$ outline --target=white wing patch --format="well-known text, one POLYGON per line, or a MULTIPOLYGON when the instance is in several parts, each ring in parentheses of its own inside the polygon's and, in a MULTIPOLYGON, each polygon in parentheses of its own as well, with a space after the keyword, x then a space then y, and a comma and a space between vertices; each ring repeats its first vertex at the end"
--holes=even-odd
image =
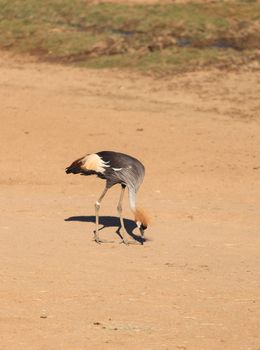
POLYGON ((119 171, 123 169, 122 168, 111 168, 115 171, 119 171))
POLYGON ((106 167, 109 167, 108 162, 103 161, 103 159, 96 154, 95 153, 93 154, 87 155, 85 158, 85 162, 82 168, 84 168, 87 170, 92 170, 97 172, 104 173, 106 167))

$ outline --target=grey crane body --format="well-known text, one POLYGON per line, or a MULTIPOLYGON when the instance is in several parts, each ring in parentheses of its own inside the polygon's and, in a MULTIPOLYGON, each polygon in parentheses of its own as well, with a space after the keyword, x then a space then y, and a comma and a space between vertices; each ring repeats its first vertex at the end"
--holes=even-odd
POLYGON ((96 175, 100 178, 106 180, 106 186, 100 197, 95 203, 96 219, 96 225, 95 238, 96 242, 100 243, 105 241, 100 240, 98 236, 99 212, 100 204, 108 189, 117 184, 121 184, 121 193, 118 205, 117 207, 120 219, 122 234, 124 243, 128 244, 130 242, 126 240, 124 223, 122 216, 122 202, 126 186, 129 192, 129 201, 130 207, 134 214, 137 225, 139 227, 142 237, 147 226, 147 219, 143 212, 136 208, 136 194, 143 180, 145 173, 145 169, 142 163, 135 158, 129 155, 117 152, 109 151, 96 152, 98 153, 89 154, 76 160, 65 170, 67 174, 71 173, 75 174, 79 174, 87 176, 92 175, 96 175))

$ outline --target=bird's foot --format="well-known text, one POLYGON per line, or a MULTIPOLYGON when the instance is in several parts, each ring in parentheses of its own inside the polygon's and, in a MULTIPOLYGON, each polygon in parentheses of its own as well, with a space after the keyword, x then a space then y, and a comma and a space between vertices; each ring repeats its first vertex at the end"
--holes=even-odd
POLYGON ((94 241, 99 244, 104 243, 114 243, 114 241, 105 240, 98 238, 100 237, 96 237, 95 236, 94 241))
POLYGON ((122 239, 119 243, 121 244, 130 245, 141 245, 141 243, 133 240, 122 239))
POLYGON ((96 230, 94 230, 94 241, 99 244, 104 243, 114 243, 114 241, 112 241, 101 239, 99 237, 99 235, 98 235, 96 230))
POLYGON ((109 241, 105 239, 100 239, 96 233, 96 231, 94 231, 94 236, 95 234, 94 239, 94 241, 99 244, 104 243, 114 243, 114 241, 109 241))

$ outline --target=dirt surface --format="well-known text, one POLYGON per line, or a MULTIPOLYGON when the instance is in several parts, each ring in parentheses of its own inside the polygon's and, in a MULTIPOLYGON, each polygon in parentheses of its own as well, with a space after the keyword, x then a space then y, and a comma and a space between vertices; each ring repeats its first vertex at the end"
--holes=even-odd
MULTIPOLYGON (((1 210, 0 227, 0 350, 56 349, 76 350, 95 349, 167 350, 176 349, 226 349, 231 350, 260 349, 260 251, 260 123, 259 114, 260 78, 258 72, 245 68, 239 72, 206 71, 160 79, 139 76, 129 72, 84 70, 32 62, 2 54, 0 60, 0 94, 1 98, 0 199, 1 210), (98 245, 93 242, 94 216, 94 203, 103 190, 104 182, 94 177, 69 176, 64 173, 64 168, 81 155, 102 150, 116 150, 131 154, 142 160, 146 167, 146 177, 138 195, 138 203, 149 212, 152 222, 146 233, 148 240, 142 245, 125 246, 119 243, 119 236, 115 233, 118 223, 116 208, 119 195, 119 186, 111 189, 101 207, 101 221, 106 227, 100 231, 101 237, 116 240, 113 244, 98 245)), ((124 206, 128 231, 138 235, 125 197, 124 206)))

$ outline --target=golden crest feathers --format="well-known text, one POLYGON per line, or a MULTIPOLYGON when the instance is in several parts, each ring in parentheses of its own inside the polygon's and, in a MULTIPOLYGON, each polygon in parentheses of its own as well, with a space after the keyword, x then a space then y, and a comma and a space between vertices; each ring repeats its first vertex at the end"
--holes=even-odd
POLYGON ((140 208, 138 208, 137 210, 136 208, 135 215, 135 221, 139 221, 141 223, 146 227, 147 227, 149 223, 150 225, 150 220, 148 216, 144 210, 140 208))

